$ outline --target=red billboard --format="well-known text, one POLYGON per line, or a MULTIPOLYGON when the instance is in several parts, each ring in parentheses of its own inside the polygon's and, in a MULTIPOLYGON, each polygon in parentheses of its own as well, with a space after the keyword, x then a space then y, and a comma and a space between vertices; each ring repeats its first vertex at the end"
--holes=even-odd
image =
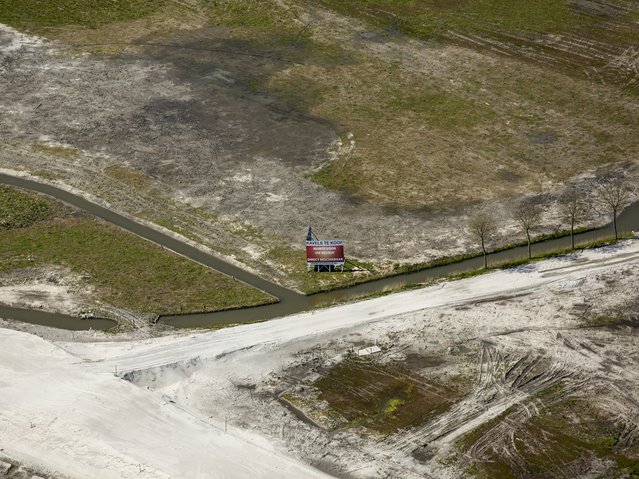
POLYGON ((345 262, 344 248, 344 244, 343 240, 327 240, 323 241, 306 241, 306 251, 307 263, 308 265, 333 266, 343 266, 345 262))

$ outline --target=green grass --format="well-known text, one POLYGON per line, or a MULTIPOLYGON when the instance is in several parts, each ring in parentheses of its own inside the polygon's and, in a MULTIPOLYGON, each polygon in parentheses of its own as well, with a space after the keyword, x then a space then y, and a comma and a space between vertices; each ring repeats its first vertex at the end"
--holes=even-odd
POLYGON ((292 30, 291 19, 291 15, 284 10, 275 0, 241 0, 229 1, 205 0, 203 3, 207 10, 209 18, 213 24, 222 25, 230 27, 242 28, 252 33, 267 33, 275 31, 285 31, 292 30))
POLYGON ((0 186, 0 231, 8 229, 26 227, 43 220, 52 217, 59 208, 51 201, 45 198, 35 195, 26 195, 12 188, 0 186))
MULTIPOLYGON (((315 41, 311 35, 312 29, 305 27, 303 18, 297 18, 295 8, 287 9, 275 0, 238 0, 228 1, 204 0, 199 4, 212 25, 223 25, 242 37, 259 42, 259 48, 275 49, 292 63, 309 63, 326 65, 341 64, 350 61, 350 57, 343 48, 335 44, 331 45, 315 41)), ((308 93, 312 98, 322 94, 322 86, 316 87, 311 81, 301 85, 293 92, 282 92, 282 97, 301 103, 300 108, 308 108, 308 99, 304 98, 304 93, 308 93)))
POLYGON ((46 264, 68 266, 72 271, 86 276, 88 282, 97 288, 96 294, 101 301, 140 312, 163 314, 209 311, 262 304, 272 300, 265 294, 214 271, 169 252, 159 247, 109 225, 89 219, 65 219, 39 223, 32 227, 2 231, 0 237, 3 247, 0 256, 0 270, 34 267, 46 264))
POLYGON ((0 22, 10 25, 22 30, 29 30, 37 32, 42 32, 52 27, 73 26, 96 28, 102 25, 118 21, 133 20, 150 15, 165 4, 167 0, 3 0, 0 4, 0 22))
POLYGON ((309 177, 319 185, 327 189, 341 192, 350 195, 356 195, 360 192, 357 187, 357 183, 355 177, 355 173, 346 168, 339 162, 331 162, 322 167, 319 171, 309 175, 309 177))
POLYGON ((336 0, 320 0, 321 4, 337 11, 369 21, 379 27, 388 29, 389 33, 396 31, 420 38, 429 38, 438 37, 451 30, 467 34, 471 34, 480 30, 494 30, 499 29, 511 33, 529 32, 534 33, 552 33, 564 31, 568 28, 585 25, 591 22, 588 18, 575 12, 565 2, 553 0, 459 0, 452 1, 434 0, 358 0, 347 2, 336 0))
POLYGON ((250 306, 271 302, 273 299, 258 290, 175 254, 115 227, 93 219, 61 214, 64 209, 51 200, 10 188, 0 188, 0 215, 10 227, 0 228, 0 272, 23 268, 31 268, 49 264, 64 266, 85 277, 86 281, 96 288, 96 298, 105 303, 139 312, 167 314, 208 311, 250 306))
POLYGON ((540 415, 531 419, 524 433, 519 437, 515 439, 515 443, 528 463, 527 468, 528 472, 534 475, 544 475, 552 477, 561 477, 563 465, 572 463, 583 457, 614 457, 613 450, 618 432, 612 423, 595 412, 587 402, 568 400, 550 408, 540 415), (542 447, 534 447, 537 443, 542 447))
POLYGON ((566 2, 555 0, 479 0, 467 2, 468 8, 468 15, 474 23, 485 24, 502 28, 510 32, 527 32, 544 33, 565 31, 567 28, 589 24, 590 20, 572 10, 566 2))

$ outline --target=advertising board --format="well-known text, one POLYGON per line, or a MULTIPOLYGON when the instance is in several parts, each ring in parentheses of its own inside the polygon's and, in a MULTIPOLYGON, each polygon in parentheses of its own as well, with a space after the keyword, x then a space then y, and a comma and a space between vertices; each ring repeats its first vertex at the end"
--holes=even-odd
POLYGON ((322 241, 306 241, 306 249, 307 265, 328 266, 343 266, 345 262, 344 248, 344 244, 343 240, 326 240, 322 241))

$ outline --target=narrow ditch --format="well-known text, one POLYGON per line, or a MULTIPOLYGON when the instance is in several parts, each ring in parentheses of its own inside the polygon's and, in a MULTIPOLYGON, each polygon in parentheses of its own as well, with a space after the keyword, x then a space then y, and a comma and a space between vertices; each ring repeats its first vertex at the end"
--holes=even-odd
MULTIPOLYGON (((184 315, 172 315, 160 316, 157 321, 178 328, 191 328, 204 326, 242 324, 262 321, 297 313, 316 307, 345 301, 368 295, 474 271, 483 268, 483 258, 479 256, 453 263, 391 277, 384 278, 333 291, 306 296, 273 283, 185 243, 169 235, 114 212, 62 189, 27 179, 0 174, 0 184, 10 185, 44 194, 85 211, 101 219, 197 262, 252 286, 278 299, 276 303, 248 308, 184 315)), ((115 321, 104 319, 79 320, 74 316, 0 306, 0 317, 64 329, 81 330, 98 329, 105 330, 117 325, 115 321)), ((639 201, 622 211, 617 220, 619 231, 623 233, 639 230, 639 201)), ((519 246, 487 255, 490 265, 503 264, 527 258, 527 246, 519 246)), ((570 245, 570 236, 541 241, 532 245, 534 256, 567 249, 570 245)), ((612 237, 612 223, 600 228, 574 235, 576 243, 585 243, 612 237)))

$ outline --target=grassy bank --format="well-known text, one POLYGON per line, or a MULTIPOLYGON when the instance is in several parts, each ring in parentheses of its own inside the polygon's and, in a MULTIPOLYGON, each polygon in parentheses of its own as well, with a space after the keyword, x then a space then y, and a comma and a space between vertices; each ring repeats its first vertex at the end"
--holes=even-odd
POLYGON ((0 230, 0 272, 37 267, 49 264, 63 266, 83 276, 87 282, 95 287, 96 299, 102 302, 140 312, 163 314, 244 307, 271 302, 272 298, 253 288, 179 256, 110 225, 78 214, 50 200, 3 186, 0 190, 0 224, 8 225, 0 230))
MULTIPOLYGON (((444 257, 424 263, 418 263, 403 265, 396 265, 393 271, 393 275, 401 275, 456 263, 483 256, 482 252, 471 252, 452 256, 444 257)), ((531 245, 539 244, 549 240, 564 238, 570 238, 570 231, 566 230, 562 230, 551 233, 539 235, 532 238, 531 245)), ((527 246, 527 242, 521 241, 519 242, 511 243, 488 250, 488 256, 493 254, 512 249, 527 246)), ((547 254, 539 255, 535 255, 534 258, 546 257, 547 255, 562 254, 571 251, 570 249, 561 249, 547 254)), ((576 248, 582 248, 589 247, 599 243, 587 242, 579 242, 576 237, 576 248)), ((588 228, 584 227, 575 229, 574 233, 575 235, 596 230, 598 228, 588 228)), ((608 239, 603 239, 602 242, 611 241, 608 239)))
MULTIPOLYGON (((269 259, 283 265, 283 269, 287 276, 293 278, 298 282, 300 290, 305 294, 311 295, 349 287, 377 280, 431 269, 457 263, 482 256, 481 252, 473 252, 439 258, 428 262, 408 264, 383 265, 378 263, 366 262, 350 259, 345 266, 344 272, 323 273, 310 272, 306 271, 306 259, 304 250, 294 249, 287 245, 281 245, 270 250, 268 255, 269 259)), ((540 235, 534 238, 532 244, 537 244, 550 239, 555 239, 569 236, 569 231, 559 231, 549 234, 540 235)), ((496 253, 514 248, 525 246, 526 242, 518 242, 505 245, 491 250, 489 254, 496 253)), ((262 240, 264 236, 257 230, 253 230, 249 236, 255 240, 262 240)), ((574 231, 577 234, 593 230, 593 228, 580 228, 574 231)))
MULTIPOLYGON (((427 281, 416 283, 408 283, 401 286, 358 296, 349 298, 343 301, 341 300, 317 305, 316 308, 321 308, 351 302, 361 301, 389 295, 400 292, 420 288, 437 283, 443 280, 450 281, 454 281, 473 277, 489 273, 496 270, 509 269, 547 259, 573 253, 576 251, 591 248, 595 248, 612 244, 616 242, 613 238, 609 238, 579 244, 575 251, 570 248, 556 250, 533 256, 533 259, 523 258, 517 260, 507 261, 491 266, 487 269, 482 268, 474 269, 460 273, 444 276, 427 281)), ((481 254, 468 254, 436 261, 433 267, 442 266, 448 264, 454 264, 463 260, 475 258, 481 256, 481 254)), ((630 233, 620 235, 619 240, 629 239, 634 236, 630 233)), ((414 271, 409 271, 395 275, 398 276, 424 270, 425 269, 418 269, 414 271)))
MULTIPOLYGON (((351 265, 345 269, 345 273, 303 273, 299 275, 304 281, 305 289, 302 290, 307 294, 313 294, 335 290, 381 279, 395 277, 459 263, 484 256, 480 251, 439 258, 428 262, 401 265, 397 264, 391 269, 383 269, 371 263, 363 263, 359 269, 351 265), (357 271, 357 276, 353 275, 353 271, 357 271)), ((509 260, 499 263, 491 264, 488 270, 478 269, 448 277, 455 280, 476 275, 497 268, 506 268, 525 264, 531 261, 523 257, 518 260, 509 260)), ((570 231, 558 231, 553 233, 540 235, 531 240, 533 245, 549 240, 570 237, 570 231)), ((535 261, 573 252, 572 248, 562 248, 533 256, 532 261, 535 261)), ((600 240, 583 242, 576 240, 576 249, 590 248, 608 244, 614 239, 604 238, 600 240)), ((489 250, 488 255, 526 246, 526 242, 508 244, 489 250)), ((596 230, 596 228, 580 228, 575 230, 575 235, 582 233, 596 230)), ((303 262, 303 253, 300 253, 298 270, 302 272, 303 262)), ((619 239, 625 239, 633 237, 631 233, 620 234, 619 239)), ((416 285, 406 285, 408 289, 416 285)))
POLYGON ((64 213, 64 208, 60 205, 38 196, 24 193, 12 188, 0 186, 0 231, 31 226, 35 223, 45 220, 64 213))

